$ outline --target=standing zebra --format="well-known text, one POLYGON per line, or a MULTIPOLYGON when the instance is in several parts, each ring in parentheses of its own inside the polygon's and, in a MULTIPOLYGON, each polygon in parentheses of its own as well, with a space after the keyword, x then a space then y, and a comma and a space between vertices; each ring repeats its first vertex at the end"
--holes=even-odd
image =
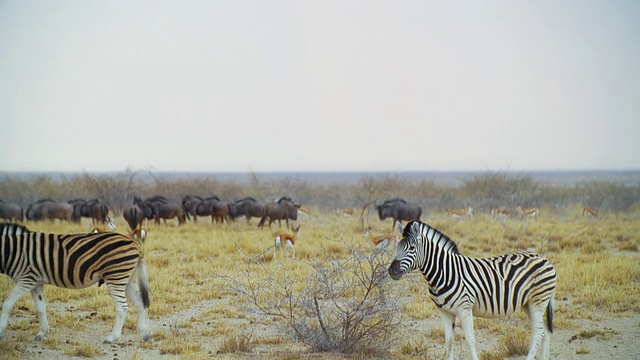
POLYGON ((9 315, 16 302, 30 291, 40 320, 41 328, 34 339, 39 340, 44 339, 49 329, 43 285, 48 284, 64 288, 78 289, 104 282, 109 290, 116 309, 115 327, 103 342, 111 343, 120 337, 128 308, 127 297, 131 299, 138 308, 138 329, 146 342, 151 339, 147 322, 147 309, 150 305, 146 265, 143 261, 143 244, 141 239, 132 239, 117 233, 97 233, 66 235, 31 232, 19 225, 2 223, 0 227, 1 240, 0 245, 0 272, 11 277, 16 284, 14 288, 3 304, 0 320, 0 338, 4 337, 4 331, 8 324, 9 315), (140 293, 134 288, 134 276, 137 272, 140 293))
POLYGON ((430 298, 438 307, 445 328, 446 350, 449 360, 453 360, 455 318, 459 316, 473 360, 477 360, 473 322, 473 316, 486 317, 508 317, 521 308, 527 311, 532 324, 531 348, 526 359, 534 359, 541 340, 543 350, 542 359, 549 359, 550 332, 552 332, 554 291, 556 286, 556 272, 548 260, 535 253, 518 252, 490 258, 481 259, 466 257, 459 252, 457 246, 450 238, 426 224, 415 220, 405 227, 402 240, 397 244, 397 256, 388 270, 392 279, 398 280, 406 273, 418 269, 422 272, 428 283, 430 298), (543 318, 546 311, 546 324, 543 318))

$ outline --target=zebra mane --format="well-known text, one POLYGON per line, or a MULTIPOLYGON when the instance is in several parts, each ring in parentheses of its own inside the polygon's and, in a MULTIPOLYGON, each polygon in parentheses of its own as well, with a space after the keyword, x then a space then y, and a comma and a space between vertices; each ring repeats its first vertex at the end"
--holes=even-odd
POLYGON ((436 243, 441 246, 444 250, 454 254, 460 254, 457 244, 449 237, 440 231, 426 224, 425 228, 423 231, 423 235, 429 240, 436 243), (431 238, 428 236, 431 235, 431 238))
POLYGON ((4 223, 0 223, 0 235, 4 236, 9 235, 18 235, 31 232, 27 227, 19 224, 2 222, 4 223))
POLYGON ((407 225, 404 230, 403 237, 411 236, 415 226, 416 234, 413 236, 418 235, 426 241, 432 242, 440 246, 444 250, 451 253, 456 254, 461 254, 456 243, 449 237, 437 229, 425 223, 418 221, 414 221, 407 225))

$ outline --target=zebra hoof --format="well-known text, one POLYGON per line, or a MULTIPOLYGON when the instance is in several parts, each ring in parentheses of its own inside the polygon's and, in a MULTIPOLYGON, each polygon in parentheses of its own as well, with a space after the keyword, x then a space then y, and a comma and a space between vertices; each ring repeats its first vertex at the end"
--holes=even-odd
POLYGON ((150 334, 145 334, 143 337, 143 342, 150 342, 152 339, 152 335, 150 334))
POLYGON ((35 336, 34 340, 37 341, 41 341, 46 340, 46 336, 38 334, 38 335, 35 336))

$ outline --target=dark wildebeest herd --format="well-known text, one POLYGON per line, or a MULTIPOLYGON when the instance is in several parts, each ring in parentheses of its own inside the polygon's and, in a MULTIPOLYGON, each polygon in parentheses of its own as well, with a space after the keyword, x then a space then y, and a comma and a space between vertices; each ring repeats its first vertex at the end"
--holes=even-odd
POLYGON ((4 202, 0 199, 0 218, 11 221, 21 221, 26 220, 31 221, 56 220, 61 220, 75 222, 80 222, 83 217, 91 218, 94 224, 105 224, 110 223, 109 210, 106 204, 96 199, 89 200, 79 199, 71 200, 66 202, 62 201, 58 201, 48 198, 39 200, 31 204, 25 209, 18 205, 4 202))
POLYGON ((125 207, 123 211, 123 216, 132 230, 139 228, 144 220, 153 220, 159 225, 161 218, 166 224, 167 219, 177 218, 179 226, 183 224, 188 220, 198 221, 198 217, 210 217, 212 223, 229 223, 240 217, 244 216, 248 225, 252 217, 260 218, 259 227, 263 227, 268 219, 269 228, 277 220, 280 226, 283 219, 288 224, 289 220, 297 220, 297 210, 301 207, 288 197, 283 197, 272 203, 263 203, 250 196, 231 203, 223 200, 216 196, 203 197, 199 196, 188 195, 183 197, 181 202, 174 201, 162 196, 155 196, 144 199, 134 197, 133 203, 125 207))
MULTIPOLYGON (((283 219, 289 229, 289 220, 297 221, 298 211, 301 206, 288 197, 282 197, 275 201, 266 203, 258 201, 253 197, 246 197, 231 203, 214 196, 205 197, 189 195, 183 197, 180 202, 160 195, 156 195, 145 199, 135 196, 132 202, 123 208, 122 214, 132 231, 139 229, 145 220, 160 224, 161 220, 166 224, 168 219, 177 219, 179 226, 190 220, 197 222, 198 217, 210 217, 212 223, 222 224, 231 222, 240 217, 245 217, 248 225, 253 217, 260 219, 257 227, 271 226, 275 221, 281 228, 283 219)), ((56 201, 48 198, 39 200, 31 204, 25 209, 18 205, 0 201, 0 218, 12 221, 27 221, 60 220, 78 222, 83 218, 91 218, 94 225, 113 224, 109 217, 109 208, 105 203, 97 199, 77 199, 66 201, 56 201)), ((422 207, 409 203, 403 199, 395 198, 376 206, 380 220, 393 218, 392 229, 398 221, 420 220, 422 213, 422 207)))

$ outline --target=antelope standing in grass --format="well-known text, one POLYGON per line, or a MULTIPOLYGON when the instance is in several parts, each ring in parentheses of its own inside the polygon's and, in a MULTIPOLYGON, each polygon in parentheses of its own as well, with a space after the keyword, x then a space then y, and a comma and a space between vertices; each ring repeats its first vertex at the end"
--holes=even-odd
POLYGON ((467 207, 463 209, 450 209, 448 212, 448 216, 459 219, 461 220, 465 218, 469 218, 469 219, 473 218, 473 209, 469 207, 467 207))
POLYGON ((355 208, 340 208, 338 211, 338 216, 343 217, 353 217, 356 211, 355 208))
POLYGON ((530 218, 533 219, 537 219, 539 214, 539 209, 537 208, 523 208, 520 205, 517 209, 518 214, 521 216, 524 221, 525 221, 530 218))
POLYGON ((503 208, 496 208, 491 211, 492 218, 495 220, 495 219, 499 219, 502 221, 506 220, 510 215, 511 217, 511 211, 507 209, 503 208))
MULTIPOLYGON (((393 241, 394 244, 396 244, 400 241, 401 237, 397 235, 391 234, 386 234, 375 236, 371 236, 371 230, 373 230, 373 226, 369 226, 365 231, 363 236, 370 239, 371 243, 375 246, 381 248, 385 248, 393 241)), ((400 222, 396 222, 396 226, 402 233, 403 228, 400 222)))
POLYGON ((274 258, 275 258, 279 249, 284 246, 286 254, 288 258, 289 250, 291 250, 293 259, 296 256, 295 243, 299 236, 300 228, 301 225, 296 226, 298 227, 291 226, 291 230, 293 231, 293 235, 286 232, 280 232, 276 233, 275 238, 274 244, 275 248, 274 253, 274 258))
POLYGON ((583 210, 582 216, 588 216, 590 219, 594 219, 599 217, 599 215, 598 211, 588 207, 585 207, 583 210))

